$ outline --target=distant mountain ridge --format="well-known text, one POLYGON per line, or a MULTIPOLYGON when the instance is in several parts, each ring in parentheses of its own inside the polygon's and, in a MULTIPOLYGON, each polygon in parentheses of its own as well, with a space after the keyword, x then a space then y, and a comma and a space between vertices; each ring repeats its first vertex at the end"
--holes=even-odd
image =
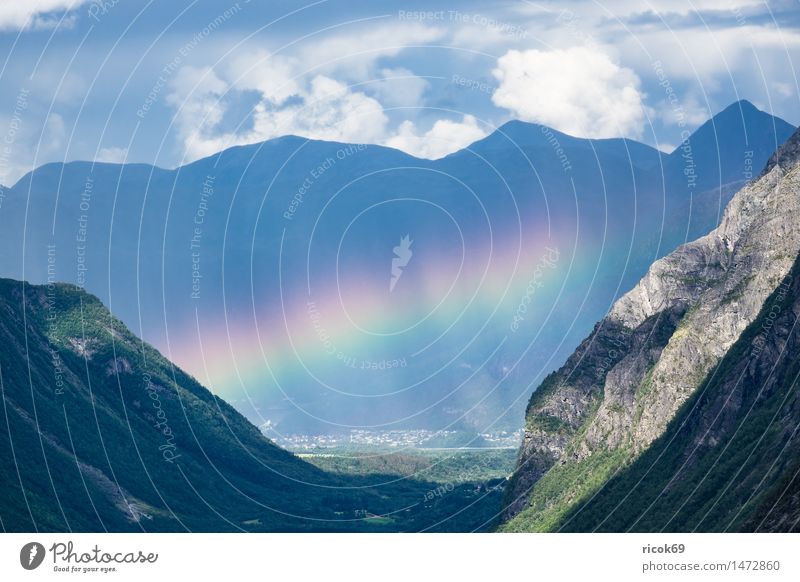
MULTIPOLYGON (((794 128, 782 121, 757 108, 748 100, 741 100, 729 106, 703 124, 691 134, 688 143, 692 157, 692 162, 698 169, 698 173, 696 191, 700 192, 717 187, 730 181, 729 177, 738 174, 742 180, 749 174, 758 173, 764 166, 765 161, 793 132, 794 128), (744 134, 749 149, 741 150, 740 144, 744 134), (776 140, 774 136, 784 136, 783 140, 776 140)), ((681 143, 676 149, 667 156, 666 166, 683 171, 687 165, 684 155, 686 151, 681 143)), ((754 179, 758 175, 751 175, 745 179, 754 179)))
POLYGON ((558 367, 619 295, 634 285, 654 260, 715 226, 730 195, 747 179, 746 156, 758 168, 794 128, 740 101, 690 136, 699 186, 690 190, 678 150, 669 155, 630 140, 583 140, 532 124, 511 122, 469 148, 435 161, 421 160, 388 148, 314 141, 292 136, 230 149, 170 171, 141 164, 52 163, 32 171, 8 191, 0 215, 0 244, 5 249, 0 275, 44 284, 49 278, 79 284, 100 297, 120 319, 260 425, 268 421, 281 432, 331 432, 353 427, 379 430, 395 428, 458 429, 477 433, 518 427, 530 389, 550 370, 558 367), (408 234, 415 252, 396 287, 390 290, 392 249, 408 234), (709 152, 709 127, 719 133, 722 157, 709 152), (537 271, 537 265, 557 249, 559 264, 537 271), (525 310, 523 326, 510 330, 521 304, 525 310), (531 279, 542 277, 534 295, 528 292, 531 279))

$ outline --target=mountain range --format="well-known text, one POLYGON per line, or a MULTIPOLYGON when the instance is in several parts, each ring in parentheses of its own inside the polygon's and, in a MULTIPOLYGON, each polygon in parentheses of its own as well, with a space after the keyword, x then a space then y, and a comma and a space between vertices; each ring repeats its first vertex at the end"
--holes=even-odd
MULTIPOLYGON (((248 160, 277 163, 260 150, 288 146, 331 148, 312 176, 317 181, 346 161, 361 164, 359 177, 400 171, 403 183, 381 178, 385 189, 425 185, 438 172, 488 196, 490 188, 475 159, 488 160, 505 182, 512 168, 500 170, 512 155, 497 135, 429 166, 384 168, 361 147, 286 139, 220 153, 212 174, 203 160, 173 173, 144 166, 48 165, 17 183, 0 212, 22 243, 9 236, 8 268, 46 281, 40 285, 0 278, 0 388, 5 422, 0 424, 0 525, 6 531, 478 531, 496 528, 509 531, 797 531, 800 518, 796 321, 800 310, 800 130, 756 167, 764 167, 730 199, 719 222, 709 200, 725 201, 738 182, 733 180, 685 198, 667 188, 660 218, 617 211, 606 217, 609 231, 578 222, 605 205, 577 204, 574 225, 563 205, 547 205, 547 219, 578 236, 577 243, 609 244, 580 253, 599 253, 587 289, 578 285, 587 275, 572 270, 579 252, 568 253, 549 236, 525 260, 529 312, 518 309, 516 297, 504 318, 484 317, 480 336, 468 343, 508 393, 470 385, 475 402, 498 400, 465 420, 474 431, 529 388, 540 368, 523 357, 506 369, 503 350, 540 351, 537 334, 550 324, 549 341, 563 350, 591 312, 589 292, 603 286, 601 297, 617 297, 635 266, 671 243, 680 246, 644 268, 644 275, 613 303, 562 366, 546 376, 530 397, 517 467, 508 481, 441 485, 423 475, 349 475, 323 471, 275 445, 251 420, 230 404, 137 335, 85 288, 103 288, 96 271, 104 273, 106 298, 114 306, 120 292, 140 330, 161 319, 167 352, 182 344, 180 318, 193 313, 201 373, 210 377, 216 349, 248 353, 228 317, 249 300, 259 345, 291 317, 286 289, 301 294, 314 343, 344 345, 329 329, 328 306, 308 282, 324 286, 331 275, 346 305, 350 283, 363 307, 372 307, 380 285, 402 317, 423 292, 437 291, 435 275, 449 264, 443 259, 419 274, 412 267, 428 247, 447 256, 448 244, 424 237, 447 232, 434 218, 398 207, 362 228, 350 213, 360 200, 349 201, 331 226, 322 220, 338 196, 290 198, 288 223, 311 229, 302 235, 283 225, 276 249, 261 234, 253 189, 245 197, 253 222, 216 230, 212 209, 221 191, 231 196, 226 225, 241 189, 224 187, 248 160), (198 236, 203 261, 208 236, 219 243, 219 287, 201 280, 165 268, 183 254, 168 226, 175 208, 186 209, 193 185, 192 233, 198 236), (227 268, 250 236, 246 257, 275 255, 277 282, 251 264, 248 277, 227 268), (320 257, 283 266, 286 245, 313 245, 316 235, 326 242, 320 257), (216 304, 204 300, 220 292, 224 327, 202 334, 216 304), (147 205, 151 191, 165 196, 162 222, 147 205), (392 229, 392 253, 375 252, 382 229, 392 229), (625 257, 621 270, 598 273, 607 256, 625 257), (346 280, 354 271, 375 269, 385 262, 381 277, 346 280), (718 221, 692 242, 678 244, 681 235, 718 221), (301 213, 317 204, 315 224, 301 220, 301 213), (273 300, 278 301, 283 322, 267 316, 273 300), (632 238, 625 247, 617 229, 628 225, 632 238), (57 282, 69 268, 79 285, 57 282), (116 174, 118 196, 103 194, 116 174), (173 286, 187 286, 188 297, 172 296, 173 286), (342 251, 351 245, 366 267, 342 251), (149 310, 158 295, 163 303, 155 315, 149 310), (18 224, 9 219, 25 208, 18 224), (145 205, 135 213, 138 195, 145 205)), ((545 128, 514 123, 501 130, 528 161, 551 153, 559 164, 537 172, 551 202, 558 173, 601 150, 606 167, 626 157, 636 185, 656 170, 666 185, 671 157, 626 140, 578 141, 545 128)), ((417 204, 435 203, 458 216, 466 250, 487 252, 490 266, 498 262, 493 245, 514 229, 507 227, 484 239, 468 203, 444 206, 458 195, 443 186, 417 204)), ((695 132, 693 150, 712 127, 737 119, 778 122, 741 102, 695 132)), ((470 371, 470 361, 453 344, 425 349, 418 357, 432 368, 456 352, 457 368, 470 371)), ((537 206, 530 198, 510 196, 522 216, 537 206)), ((275 378, 284 370, 269 361, 272 349, 265 349, 266 374, 275 378)), ((758 163, 762 150, 746 149, 744 169, 758 163)), ((262 378, 264 371, 237 370, 240 382, 262 378)), ((476 307, 491 313, 495 303, 477 294, 476 307)), ((416 391, 393 395, 421 408, 416 391)), ((411 367, 399 364, 365 371, 382 374, 411 367)), ((334 402, 371 398, 335 392, 334 402)), ((585 172, 572 192, 590 192, 585 172)), ((366 334, 379 340, 393 332, 374 328, 366 334)), ((395 202, 382 193, 373 198, 377 207, 395 202)), ((464 333, 460 315, 451 326, 457 338, 464 333)), ((348 323, 387 324, 381 317, 357 320, 348 323)), ((364 381, 349 384, 352 391, 374 388, 364 381)), ((427 331, 425 320, 414 324, 414 336, 427 331)), ((688 145, 677 154, 685 171, 688 145)), ((655 195, 637 187, 634 200, 655 195)), ((448 399, 438 416, 451 414, 448 399)), ((362 210, 370 194, 360 189, 362 210)), ((389 149, 380 156, 403 156, 389 149)))
POLYGON ((545 375, 563 362, 620 295, 635 284, 654 260, 715 227, 729 198, 795 129, 741 100, 717 114, 668 155, 630 139, 589 140, 572 137, 543 126, 512 121, 470 147, 439 160, 421 160, 389 148, 317 141, 291 136, 237 148, 169 170, 143 164, 53 163, 35 169, 6 191, 0 214, 1 275, 33 283, 68 282, 96 295, 127 326, 273 435, 415 428, 461 430, 471 434, 519 428, 528 396, 545 375), (407 263, 394 273, 395 250, 407 238, 407 263))

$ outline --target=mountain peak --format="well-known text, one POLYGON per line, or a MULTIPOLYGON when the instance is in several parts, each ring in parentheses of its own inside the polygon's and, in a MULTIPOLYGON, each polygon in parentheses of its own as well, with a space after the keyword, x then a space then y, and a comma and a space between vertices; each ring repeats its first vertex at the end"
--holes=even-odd
POLYGON ((677 171, 691 170, 687 165, 703 169, 691 184, 694 191, 701 192, 719 188, 730 182, 743 182, 752 178, 762 166, 762 160, 768 160, 778 147, 793 134, 796 128, 782 119, 759 109, 748 100, 740 100, 731 104, 698 127, 688 138, 689 149, 683 144, 669 154, 670 162, 677 171))
POLYGON ((746 99, 741 99, 731 104, 723 110, 720 114, 721 114, 727 111, 735 111, 737 110, 745 112, 755 112, 764 113, 753 104, 753 103, 746 99))
POLYGON ((776 117, 769 113, 760 109, 747 99, 742 99, 729 105, 720 111, 699 127, 696 133, 704 130, 708 132, 716 130, 718 132, 723 129, 730 127, 741 127, 743 123, 747 125, 761 121, 773 119, 776 125, 780 126, 779 129, 788 124, 780 118, 776 117))
POLYGON ((759 108, 750 101, 746 99, 741 99, 732 103, 711 117, 706 123, 709 124, 713 123, 717 124, 724 123, 742 124, 743 119, 745 123, 751 123, 759 119, 768 119, 773 118, 782 122, 783 120, 774 116, 770 113, 759 108))

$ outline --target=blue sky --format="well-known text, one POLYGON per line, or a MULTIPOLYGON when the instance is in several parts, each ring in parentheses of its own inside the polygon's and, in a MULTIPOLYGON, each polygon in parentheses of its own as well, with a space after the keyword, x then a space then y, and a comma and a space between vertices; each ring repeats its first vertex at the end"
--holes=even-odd
POLYGON ((796 125, 800 122, 795 62, 800 50, 800 11, 796 2, 758 2, 749 0, 512 2, 377 1, 360 3, 333 0, 314 2, 201 0, 185 2, 133 0, 34 0, 0 4, 2 66, 0 183, 9 185, 32 167, 50 161, 86 159, 156 163, 169 168, 228 147, 292 133, 321 139, 384 144, 432 159, 464 147, 512 118, 542 123, 574 135, 593 137, 630 136, 668 151, 680 141, 681 134, 737 99, 746 99, 796 125))

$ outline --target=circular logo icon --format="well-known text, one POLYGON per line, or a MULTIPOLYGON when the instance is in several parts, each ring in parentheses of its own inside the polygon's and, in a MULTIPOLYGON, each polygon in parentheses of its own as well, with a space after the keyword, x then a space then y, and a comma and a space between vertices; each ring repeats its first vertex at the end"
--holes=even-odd
POLYGON ((23 546, 20 552, 20 562, 23 568, 27 570, 33 570, 40 566, 44 559, 46 552, 44 546, 37 542, 30 542, 23 546))

